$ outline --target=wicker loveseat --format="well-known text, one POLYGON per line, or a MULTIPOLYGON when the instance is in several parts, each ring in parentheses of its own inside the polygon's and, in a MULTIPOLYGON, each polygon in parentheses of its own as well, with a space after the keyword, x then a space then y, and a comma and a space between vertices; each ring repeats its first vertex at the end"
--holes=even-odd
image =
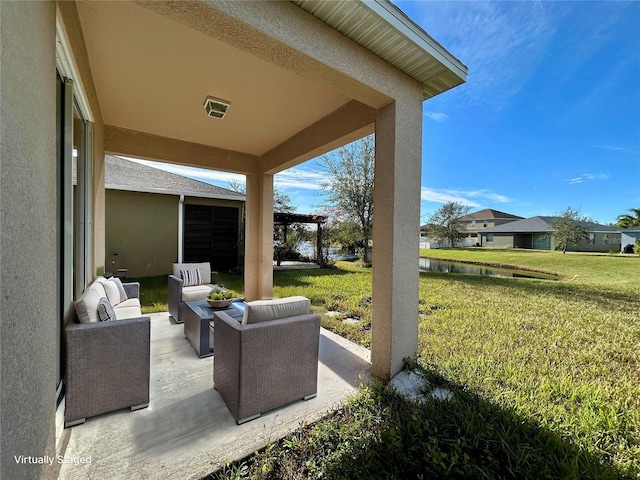
POLYGON ((70 323, 65 330, 66 360, 65 387, 65 428, 84 422, 85 418, 125 408, 136 410, 149 405, 150 356, 150 318, 141 314, 139 298, 139 283, 120 283, 118 292, 113 288, 120 280, 107 280, 100 277, 88 287, 76 303, 77 322, 70 323), (100 311, 98 305, 106 300, 112 307, 116 317, 110 321, 101 321, 100 317, 104 310, 100 311))
POLYGON ((214 385, 238 424, 257 418, 261 414, 300 399, 306 400, 315 397, 317 392, 318 358, 320 327, 320 315, 309 313, 310 301, 303 297, 290 297, 284 299, 250 302, 246 303, 244 321, 240 323, 222 312, 216 312, 214 322, 214 360, 213 375, 214 385))

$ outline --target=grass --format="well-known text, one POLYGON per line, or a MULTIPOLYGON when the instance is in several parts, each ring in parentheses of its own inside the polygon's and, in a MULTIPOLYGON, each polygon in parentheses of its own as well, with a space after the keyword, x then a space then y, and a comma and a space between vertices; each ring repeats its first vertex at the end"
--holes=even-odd
MULTIPOLYGON (((433 273, 421 273, 419 289, 419 366, 427 371, 433 383, 447 385, 455 394, 451 402, 430 401, 425 406, 414 405, 375 385, 364 387, 354 399, 330 418, 305 427, 249 459, 233 464, 212 478, 421 478, 630 478, 640 477, 640 258, 572 253, 469 249, 427 251, 435 257, 508 264, 558 273, 564 278, 558 281, 433 273)), ((341 262, 338 269, 274 272, 274 296, 305 295, 311 299, 316 312, 339 311, 338 317, 323 316, 323 325, 361 344, 370 345, 371 271, 341 262), (360 319, 357 325, 341 322, 344 317, 360 319)))
MULTIPOLYGON (((128 282, 138 282, 141 284, 140 293, 141 309, 143 314, 145 314, 168 311, 168 280, 166 275, 161 276, 132 278, 125 279, 128 282)), ((227 288, 239 292, 243 292, 243 282, 241 276, 224 273, 218 273, 214 280, 219 284, 223 285, 227 288)))
POLYGON ((613 255, 605 253, 580 253, 570 252, 563 254, 557 251, 543 251, 520 249, 493 249, 472 248, 468 249, 420 249, 420 256, 443 259, 479 262, 490 264, 499 263, 559 274, 566 279, 571 279, 576 275, 575 283, 587 285, 593 285, 599 288, 620 288, 633 290, 640 295, 640 282, 638 278, 640 270, 640 257, 625 255, 613 255))

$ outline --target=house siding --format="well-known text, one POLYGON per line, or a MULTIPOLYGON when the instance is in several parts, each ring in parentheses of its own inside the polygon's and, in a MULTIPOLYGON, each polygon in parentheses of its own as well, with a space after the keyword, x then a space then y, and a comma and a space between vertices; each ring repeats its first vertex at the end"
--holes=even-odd
POLYGON ((112 261, 116 260, 116 268, 126 268, 128 277, 156 276, 171 273, 173 263, 177 261, 178 243, 178 196, 111 190, 106 190, 106 236, 105 263, 107 271, 112 271, 112 261))
POLYGON ((17 463, 13 456, 55 456, 55 426, 56 390, 58 362, 56 353, 57 319, 57 278, 56 163, 55 4, 47 2, 0 2, 0 26, 2 50, 0 64, 0 74, 2 115, 0 119, 0 156, 2 160, 0 191, 1 268, 2 298, 0 305, 0 376, 2 380, 0 399, 0 478, 14 480, 56 477, 55 465, 17 463))
POLYGON ((584 241, 577 246, 573 245, 566 249, 569 251, 594 252, 606 252, 612 250, 620 251, 621 235, 620 233, 601 233, 595 232, 595 243, 592 244, 584 241))
POLYGON ((514 239, 513 235, 509 234, 493 234, 493 241, 487 241, 487 234, 482 233, 482 246, 488 248, 510 248, 514 246, 514 239))
POLYGON ((622 232, 621 235, 621 242, 620 246, 621 252, 623 248, 630 244, 635 246, 636 241, 640 240, 640 231, 634 232, 636 231, 631 231, 629 232, 622 232))
MULTIPOLYGON (((172 273, 172 264, 178 260, 178 218, 179 196, 116 190, 106 190, 106 228, 105 269, 110 272, 113 270, 112 261, 116 261, 115 269, 126 268, 128 277, 139 277, 165 275, 172 273)), ((240 223, 243 202, 229 200, 186 197, 183 203, 190 204, 234 207, 238 209, 240 223)))

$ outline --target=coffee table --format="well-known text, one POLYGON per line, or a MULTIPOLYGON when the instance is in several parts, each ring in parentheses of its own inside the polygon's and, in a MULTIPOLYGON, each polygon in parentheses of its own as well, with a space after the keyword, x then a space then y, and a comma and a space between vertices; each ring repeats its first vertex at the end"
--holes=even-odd
POLYGON ((242 300, 233 301, 230 306, 223 308, 213 308, 208 304, 206 300, 200 300, 186 302, 184 326, 184 332, 185 336, 189 341, 200 358, 208 357, 213 355, 213 340, 210 336, 210 331, 212 338, 213 332, 213 328, 210 329, 210 322, 213 326, 214 313, 222 311, 241 323, 244 314, 245 302, 242 300))

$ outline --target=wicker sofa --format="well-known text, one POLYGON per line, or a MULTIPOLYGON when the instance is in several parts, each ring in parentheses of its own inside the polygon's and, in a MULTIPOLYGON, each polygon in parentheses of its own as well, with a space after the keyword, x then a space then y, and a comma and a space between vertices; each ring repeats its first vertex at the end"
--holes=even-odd
POLYGON ((178 323, 184 323, 186 301, 205 300, 211 291, 224 291, 225 289, 211 283, 212 279, 212 275, 210 263, 205 262, 201 263, 173 263, 173 274, 168 276, 168 307, 170 316, 178 323), (189 273, 193 273, 194 282, 192 278, 185 278, 189 273))
POLYGON ((65 428, 85 422, 86 418, 125 408, 136 410, 149 405, 150 356, 150 318, 141 314, 139 298, 139 283, 120 283, 122 289, 116 294, 111 283, 104 282, 118 282, 100 277, 90 285, 75 303, 77 317, 75 322, 69 324, 65 330, 66 360, 65 428), (116 318, 112 321, 101 321, 97 308, 98 303, 106 298, 112 305, 116 318))
POLYGON ((284 299, 246 303, 242 324, 222 312, 216 312, 214 322, 214 360, 213 375, 214 385, 238 424, 257 418, 261 414, 300 399, 306 400, 315 397, 317 392, 318 358, 320 327, 320 315, 309 313, 310 301, 303 297, 292 297, 284 299))

